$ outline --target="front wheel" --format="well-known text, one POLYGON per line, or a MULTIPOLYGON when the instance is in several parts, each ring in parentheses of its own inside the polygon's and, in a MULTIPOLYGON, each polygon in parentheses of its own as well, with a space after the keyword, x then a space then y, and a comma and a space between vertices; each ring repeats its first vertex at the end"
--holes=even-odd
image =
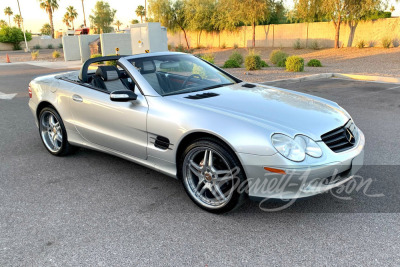
POLYGON ((217 213, 224 213, 240 206, 243 202, 246 196, 246 192, 240 192, 246 180, 240 163, 232 151, 226 146, 215 139, 205 138, 200 139, 189 145, 183 154, 180 167, 180 177, 186 192, 193 201, 200 207, 210 212, 217 213))
POLYGON ((66 130, 62 120, 58 113, 52 108, 48 107, 42 109, 39 115, 39 128, 40 136, 44 145, 49 152, 54 155, 59 156, 65 155, 72 151, 74 148, 68 143, 66 130))

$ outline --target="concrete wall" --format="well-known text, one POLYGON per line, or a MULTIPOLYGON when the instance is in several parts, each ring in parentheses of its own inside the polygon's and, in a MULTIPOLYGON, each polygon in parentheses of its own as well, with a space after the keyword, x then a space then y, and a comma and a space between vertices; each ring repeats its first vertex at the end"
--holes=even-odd
MULTIPOLYGON (((308 23, 289 24, 269 25, 260 25, 256 27, 256 47, 292 47, 296 40, 300 39, 303 44, 316 40, 323 47, 329 48, 334 46, 335 29, 332 22, 308 23)), ((381 19, 373 21, 360 22, 352 33, 348 24, 342 24, 340 34, 340 45, 346 47, 355 46, 360 40, 364 40, 367 44, 371 42, 380 47, 382 38, 390 37, 391 39, 400 38, 400 18, 389 18, 387 19, 381 19)), ((232 48, 235 44, 239 47, 252 47, 252 28, 249 26, 243 26, 233 32, 225 31, 209 33, 202 31, 199 44, 198 40, 200 32, 187 32, 188 39, 190 47, 195 47, 199 45, 206 47, 220 47, 224 45, 232 48)), ((173 46, 177 46, 181 44, 186 47, 185 39, 181 30, 175 33, 168 32, 168 43, 173 46)))
POLYGON ((79 35, 78 38, 81 59, 82 63, 86 61, 86 60, 90 58, 91 54, 89 46, 89 43, 99 38, 99 35, 97 34, 93 34, 95 35, 79 35))
MULTIPOLYGON (((32 37, 32 40, 28 42, 28 46, 30 49, 34 49, 34 46, 38 45, 43 49, 47 48, 50 43, 54 49, 57 49, 62 42, 62 40, 60 39, 42 39, 39 37, 32 37)), ((0 43, 0 51, 6 51, 13 50, 13 45, 11 44, 4 43, 0 43)), ((25 42, 21 42, 20 45, 23 50, 25 47, 25 42)))
POLYGON ((100 34, 101 47, 102 51, 102 55, 104 56, 116 53, 115 48, 119 48, 119 54, 124 55, 131 55, 132 53, 131 38, 130 34, 116 33, 108 33, 104 34, 100 34))
POLYGON ((79 41, 78 36, 64 36, 63 38, 62 36, 62 41, 64 49, 64 57, 65 61, 81 60, 81 55, 79 41))

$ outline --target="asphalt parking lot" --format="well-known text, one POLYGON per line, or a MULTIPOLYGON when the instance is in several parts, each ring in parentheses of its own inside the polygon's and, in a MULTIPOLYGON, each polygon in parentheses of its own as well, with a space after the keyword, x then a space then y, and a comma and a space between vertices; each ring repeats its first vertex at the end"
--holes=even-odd
POLYGON ((59 71, 27 65, 1 65, 0 70, 0 92, 7 94, 17 93, 16 97, 10 100, 0 99, 0 266, 75 266, 79 265, 102 266, 215 266, 318 265, 400 265, 400 195, 399 154, 400 126, 400 85, 332 79, 324 79, 300 83, 278 82, 271 85, 317 95, 337 102, 349 111, 357 125, 366 134, 365 166, 360 172, 361 176, 371 178, 373 182, 366 192, 362 190, 353 192, 347 201, 331 194, 324 194, 297 202, 287 210, 271 213, 260 210, 257 203, 250 202, 234 212, 224 215, 215 215, 204 212, 191 202, 178 181, 130 162, 98 152, 83 149, 73 155, 62 158, 51 156, 43 147, 31 113, 27 105, 28 97, 27 85, 32 78, 38 75, 59 71))

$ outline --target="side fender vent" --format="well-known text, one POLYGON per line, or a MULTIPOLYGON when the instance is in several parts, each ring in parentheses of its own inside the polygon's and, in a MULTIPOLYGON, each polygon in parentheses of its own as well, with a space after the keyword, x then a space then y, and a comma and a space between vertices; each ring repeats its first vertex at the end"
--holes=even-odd
POLYGON ((251 88, 257 87, 255 86, 257 85, 246 83, 242 85, 242 87, 251 88))
POLYGON ((220 95, 216 93, 204 93, 202 94, 190 95, 184 98, 186 98, 196 100, 206 98, 214 97, 220 95))
POLYGON ((171 149, 170 146, 171 145, 169 139, 165 137, 161 136, 157 136, 156 138, 150 136, 151 140, 150 142, 154 144, 155 147, 164 150, 171 149))

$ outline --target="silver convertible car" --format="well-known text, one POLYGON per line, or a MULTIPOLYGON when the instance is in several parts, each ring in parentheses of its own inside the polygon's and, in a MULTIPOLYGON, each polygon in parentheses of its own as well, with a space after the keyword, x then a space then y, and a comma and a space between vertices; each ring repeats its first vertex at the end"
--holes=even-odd
POLYGON ((164 52, 124 56, 112 56, 90 59, 85 62, 80 71, 54 74, 36 78, 29 84, 29 104, 39 129, 40 136, 46 149, 55 156, 66 155, 77 147, 84 147, 101 151, 138 163, 180 180, 189 197, 200 207, 214 213, 227 212, 237 207, 249 197, 256 200, 275 199, 297 199, 322 193, 338 187, 352 179, 363 163, 364 135, 356 126, 350 115, 336 103, 314 96, 269 86, 244 82, 221 69, 192 55, 181 53, 164 52))

